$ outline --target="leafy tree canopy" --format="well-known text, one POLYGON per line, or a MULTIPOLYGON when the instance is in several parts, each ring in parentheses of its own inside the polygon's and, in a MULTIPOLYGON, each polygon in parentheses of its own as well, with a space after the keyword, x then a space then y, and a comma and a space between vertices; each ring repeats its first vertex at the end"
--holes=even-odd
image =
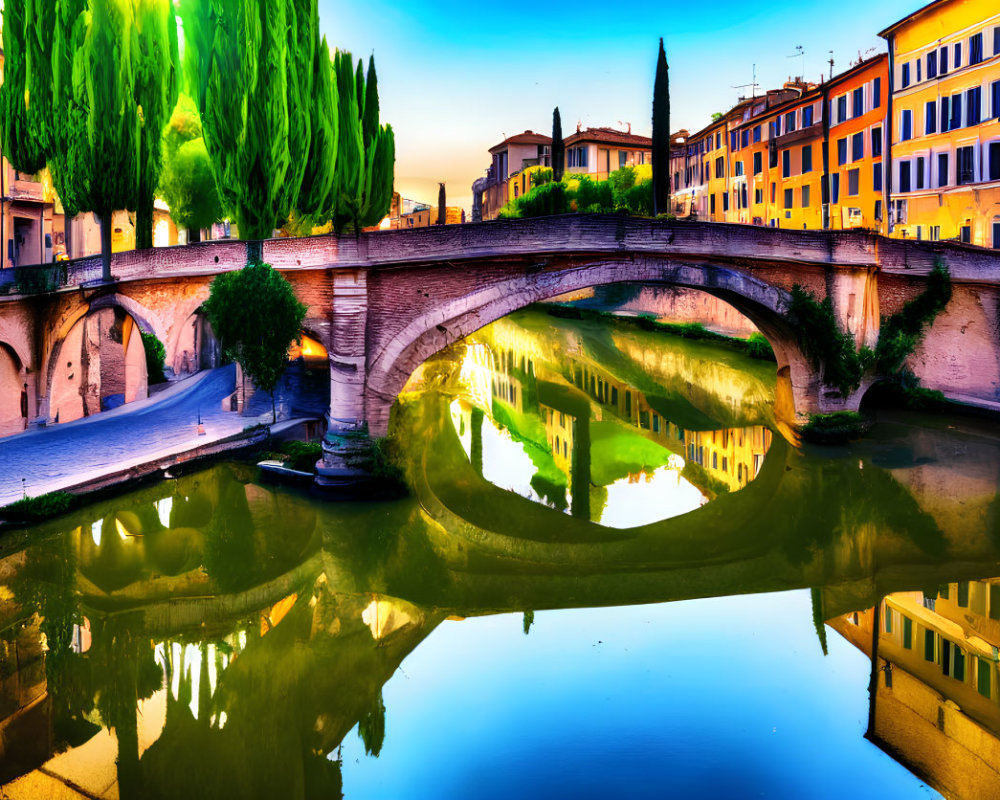
POLYGON ((567 174, 559 181, 553 181, 553 170, 543 168, 530 173, 532 189, 520 197, 509 202, 499 213, 502 218, 534 217, 575 212, 582 213, 626 213, 637 216, 653 216, 653 186, 648 167, 624 167, 612 173, 607 181, 597 181, 585 174, 567 174))
POLYGON ((289 348, 293 342, 300 342, 306 306, 299 301, 289 282, 268 264, 253 261, 241 270, 220 275, 212 282, 209 298, 204 305, 204 311, 226 355, 237 361, 258 388, 271 393, 273 410, 275 389, 287 365, 289 348))
POLYGON ((202 134, 202 124, 193 100, 182 94, 163 136, 163 170, 160 177, 159 195, 169 207, 172 219, 180 227, 192 229, 206 228, 221 218, 223 214, 210 159, 202 134))

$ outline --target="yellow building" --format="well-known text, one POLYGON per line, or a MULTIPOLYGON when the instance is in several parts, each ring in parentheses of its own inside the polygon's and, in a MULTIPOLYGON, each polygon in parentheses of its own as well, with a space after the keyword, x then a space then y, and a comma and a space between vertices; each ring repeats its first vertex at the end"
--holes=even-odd
POLYGON ((578 127, 577 131, 564 139, 565 155, 565 172, 569 174, 576 173, 587 174, 595 180, 607 180, 610 174, 621 168, 651 165, 652 141, 649 137, 632 134, 630 125, 626 132, 604 127, 582 129, 578 127))
POLYGON ((699 219, 717 222, 726 222, 726 213, 729 208, 728 194, 729 184, 728 179, 730 172, 726 118, 722 117, 708 126, 703 132, 706 144, 706 149, 702 159, 704 182, 706 188, 705 205, 699 210, 699 219))
POLYGON ((951 239, 986 247, 1000 248, 1000 5, 984 0, 935 0, 879 33, 889 44, 892 78, 891 115, 887 123, 891 128, 891 158, 888 166, 890 201, 890 235, 920 239, 951 239))
POLYGON ((491 164, 487 172, 486 183, 483 194, 482 219, 495 219, 501 210, 514 196, 510 192, 514 185, 511 181, 524 170, 532 166, 551 166, 551 137, 527 130, 522 133, 509 137, 489 150, 491 157, 491 164))
POLYGON ((732 491, 737 491, 756 478, 762 468, 764 460, 772 441, 772 432, 763 426, 754 426, 745 428, 704 431, 684 431, 680 433, 681 441, 686 442, 685 456, 689 460, 702 466, 710 475, 724 483, 732 491))

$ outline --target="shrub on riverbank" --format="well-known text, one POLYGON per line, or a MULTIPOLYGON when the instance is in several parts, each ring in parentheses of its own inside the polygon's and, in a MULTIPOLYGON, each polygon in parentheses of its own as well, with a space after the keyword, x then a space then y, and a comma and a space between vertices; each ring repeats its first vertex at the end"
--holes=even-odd
POLYGON ((677 336, 688 339, 719 343, 747 353, 751 358, 774 361, 775 357, 769 341, 762 334, 755 332, 747 339, 729 336, 709 330, 701 323, 674 323, 662 322, 649 314, 640 314, 636 316, 617 314, 612 311, 584 308, 573 305, 545 304, 545 312, 557 318, 576 320, 598 320, 610 317, 632 324, 643 330, 677 336))
POLYGON ((282 454, 287 457, 285 464, 289 468, 305 472, 314 472, 317 461, 322 458, 322 442, 315 442, 289 441, 282 444, 279 449, 282 454))
POLYGON ((851 439, 861 437, 870 427, 871 423, 861 413, 850 411, 841 411, 827 414, 811 414, 808 422, 800 429, 804 439, 813 443, 826 444, 842 444, 851 439))
POLYGON ((757 359, 775 361, 775 355, 772 347, 769 341, 763 335, 758 332, 753 332, 746 341, 746 349, 749 356, 757 359))
POLYGON ((53 492, 33 497, 26 497, 7 506, 0 510, 0 516, 8 522, 23 523, 33 523, 63 514, 75 508, 78 498, 71 494, 64 492, 53 492))

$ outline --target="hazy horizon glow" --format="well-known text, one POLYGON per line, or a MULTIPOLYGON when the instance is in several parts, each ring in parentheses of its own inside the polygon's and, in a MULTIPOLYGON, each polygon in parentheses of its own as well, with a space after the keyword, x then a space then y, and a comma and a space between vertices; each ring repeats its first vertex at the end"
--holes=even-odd
POLYGON ((560 107, 564 135, 581 126, 631 127, 634 133, 650 135, 652 86, 658 37, 664 36, 671 76, 671 128, 695 131, 707 125, 713 112, 728 110, 741 95, 749 95, 755 64, 759 94, 800 73, 813 82, 828 74, 831 49, 838 74, 863 55, 886 50, 876 33, 923 5, 922 0, 843 0, 838 7, 784 0, 756 6, 724 0, 700 8, 673 2, 633 6, 622 12, 585 0, 559 11, 566 23, 553 24, 554 13, 498 13, 495 8, 446 0, 400 4, 376 0, 360 4, 337 0, 319 0, 321 30, 331 46, 365 59, 374 51, 378 73, 382 121, 392 124, 396 137, 396 189, 407 198, 436 205, 438 181, 446 182, 448 204, 471 208, 471 184, 489 165, 488 149, 508 136, 529 129, 549 134, 553 107, 560 107), (798 44, 805 56, 794 56, 798 44))

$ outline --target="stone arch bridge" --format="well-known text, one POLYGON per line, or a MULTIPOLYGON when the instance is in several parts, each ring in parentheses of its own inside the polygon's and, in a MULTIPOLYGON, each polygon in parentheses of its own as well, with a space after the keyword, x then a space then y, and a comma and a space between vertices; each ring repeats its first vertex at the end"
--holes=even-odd
POLYGON ((1000 255, 963 245, 885 239, 863 231, 795 231, 713 223, 665 222, 616 216, 567 216, 413 230, 251 242, 223 241, 115 255, 112 264, 114 283, 101 284, 99 257, 46 269, 50 282, 37 292, 18 294, 21 274, 0 273, 0 432, 23 383, 29 384, 29 416, 53 421, 58 392, 85 392, 83 387, 60 388, 60 375, 73 368, 64 348, 76 324, 103 309, 133 320, 135 330, 156 334, 166 346, 168 366, 188 363, 199 308, 215 275, 242 267, 250 257, 260 257, 285 274, 308 309, 305 329, 328 349, 331 379, 329 478, 335 481, 342 471, 337 435, 367 430, 374 435, 386 434, 392 404, 413 370, 431 355, 473 331, 525 305, 577 289, 620 282, 660 283, 700 289, 726 301, 750 318, 772 343, 778 362, 779 402, 791 416, 857 407, 864 389, 845 399, 821 384, 821 373, 802 353, 798 333, 785 317, 791 287, 797 283, 831 300, 840 324, 860 344, 877 342, 880 316, 893 313, 924 288, 926 276, 939 258, 951 269, 955 296, 910 362, 924 384, 960 401, 1000 409, 1000 351, 997 328, 1000 293, 1000 255))

